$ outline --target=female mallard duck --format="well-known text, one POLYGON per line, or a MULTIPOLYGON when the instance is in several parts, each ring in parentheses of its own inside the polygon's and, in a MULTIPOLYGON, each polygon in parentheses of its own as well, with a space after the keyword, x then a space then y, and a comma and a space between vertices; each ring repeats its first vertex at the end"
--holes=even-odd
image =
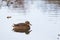
POLYGON ((25 21, 25 23, 22 23, 14 24, 13 29, 15 32, 23 32, 27 34, 28 34, 32 31, 30 29, 30 25, 31 25, 29 21, 25 21))

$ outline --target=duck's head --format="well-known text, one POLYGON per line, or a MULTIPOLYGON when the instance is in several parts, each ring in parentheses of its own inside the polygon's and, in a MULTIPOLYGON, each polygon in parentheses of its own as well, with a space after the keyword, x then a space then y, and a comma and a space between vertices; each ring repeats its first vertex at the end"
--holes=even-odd
POLYGON ((30 25, 33 25, 29 23, 31 22, 28 21, 25 21, 25 24, 30 25))

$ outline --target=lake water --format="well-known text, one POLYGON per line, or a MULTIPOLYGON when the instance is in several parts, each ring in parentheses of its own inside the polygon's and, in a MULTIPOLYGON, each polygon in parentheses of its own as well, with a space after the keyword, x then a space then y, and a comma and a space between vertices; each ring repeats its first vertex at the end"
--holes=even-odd
POLYGON ((21 10, 9 8, 6 6, 2 6, 0 9, 0 40, 59 40, 57 39, 59 32, 60 34, 60 12, 59 7, 54 7, 57 5, 53 4, 46 4, 46 2, 44 1, 33 1, 33 4, 30 4, 29 2, 28 7, 26 10, 21 10), (13 31, 12 28, 12 27, 14 23, 17 24, 15 23, 26 22, 24 21, 29 20, 30 21, 32 25, 31 28, 32 32, 31 33, 27 35, 24 33, 18 33, 13 31), (8 19, 5 17, 10 16, 13 18, 8 19))

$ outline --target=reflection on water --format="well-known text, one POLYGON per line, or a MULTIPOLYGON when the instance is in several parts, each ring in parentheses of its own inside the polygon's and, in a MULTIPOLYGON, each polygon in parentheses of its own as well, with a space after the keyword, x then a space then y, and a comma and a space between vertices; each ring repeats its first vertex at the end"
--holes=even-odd
POLYGON ((45 1, 38 1, 37 5, 38 9, 41 9, 44 13, 43 14, 47 15, 49 18, 49 20, 52 20, 55 21, 53 20, 58 21, 58 19, 60 16, 60 7, 57 2, 60 2, 60 1, 55 1, 51 0, 51 2, 47 0, 43 0, 45 1), (52 3, 55 2, 57 3, 52 3), (42 3, 41 4, 41 2, 42 2, 42 3), (49 2, 50 2, 50 3, 49 4, 49 2))
POLYGON ((15 11, 22 12, 20 11, 27 12, 25 11, 29 8, 29 4, 30 5, 32 1, 30 0, 0 0, 0 8, 5 7, 7 7, 12 10, 15 11))

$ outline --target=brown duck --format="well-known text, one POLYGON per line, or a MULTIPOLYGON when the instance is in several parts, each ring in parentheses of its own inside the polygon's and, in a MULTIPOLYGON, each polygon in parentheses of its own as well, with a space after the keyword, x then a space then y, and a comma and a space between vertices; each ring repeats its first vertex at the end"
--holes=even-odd
POLYGON ((30 30, 30 25, 31 25, 29 21, 25 21, 25 23, 22 23, 14 24, 13 29, 15 32, 22 32, 28 34, 33 30, 30 30))

